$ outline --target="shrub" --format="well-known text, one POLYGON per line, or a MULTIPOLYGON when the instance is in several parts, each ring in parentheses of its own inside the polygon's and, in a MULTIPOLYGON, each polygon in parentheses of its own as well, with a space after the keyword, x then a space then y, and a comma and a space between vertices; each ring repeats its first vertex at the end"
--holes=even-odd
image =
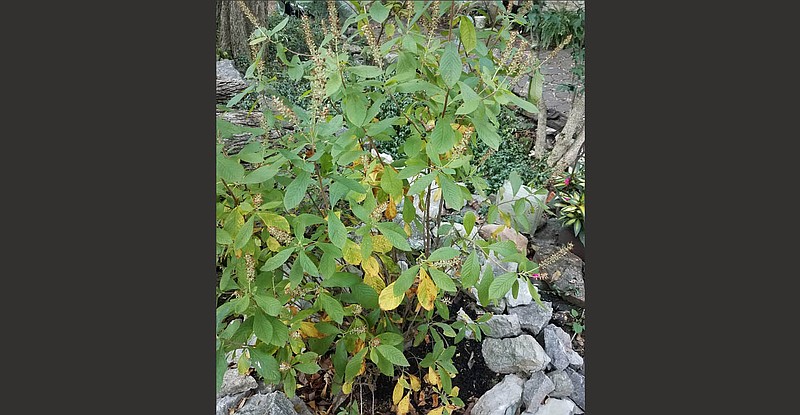
MULTIPOLYGON (((442 219, 425 214, 418 218, 411 197, 416 196, 428 207, 436 193, 445 206, 458 210, 470 194, 464 183, 483 187, 471 148, 479 142, 496 151, 501 144, 498 116, 503 105, 513 104, 535 113, 537 107, 509 92, 510 80, 519 74, 488 51, 487 40, 505 50, 508 31, 475 30, 469 19, 456 12, 455 26, 442 36, 434 34, 435 21, 454 3, 413 3, 413 17, 398 18, 379 2, 373 2, 368 12, 345 20, 343 27, 356 26, 370 46, 371 65, 353 65, 341 51, 342 38, 334 35, 318 44, 309 40, 310 59, 290 59, 276 39, 287 19, 270 29, 259 28, 250 36, 262 57, 268 44, 274 46, 291 79, 308 78, 311 92, 306 106, 288 107, 281 98, 269 96, 273 81, 258 63, 250 65, 244 76, 256 82, 246 91, 256 95, 264 118, 260 128, 240 127, 217 118, 217 264, 220 271, 216 322, 217 387, 233 352, 243 351, 236 362, 241 373, 253 368, 267 383, 282 384, 286 395, 294 396, 298 373, 312 374, 320 371, 319 358, 330 357, 334 366, 331 392, 350 394, 357 379, 369 373, 397 377, 393 403, 408 410, 412 394, 418 391, 404 350, 409 344, 418 345, 429 337, 433 349, 420 361, 412 361, 438 393, 440 406, 430 412, 445 415, 464 405, 450 379, 458 373, 452 362, 455 346, 470 331, 480 340, 489 313, 470 323, 451 320, 446 302, 459 291, 476 288, 481 304, 487 304, 526 284, 537 302, 541 303, 530 277, 539 267, 518 251, 512 241, 488 242, 455 238, 440 246, 431 231, 442 219), (236 154, 226 154, 221 141, 235 134, 263 135, 276 120, 293 120, 294 130, 270 142, 253 141, 236 154), (378 140, 397 137, 396 126, 409 126, 410 132, 395 163, 387 164, 373 154, 378 140), (519 263, 518 271, 494 275, 490 265, 481 273, 480 259, 488 261, 491 252, 501 261, 519 263), (393 24, 399 36, 378 45, 368 23, 393 24), (412 222, 423 231, 424 249, 413 251, 408 242, 412 222), (396 103, 399 115, 381 114, 381 106, 390 100, 396 103), (399 57, 389 65, 381 58, 392 49, 399 57)), ((463 219, 468 234, 475 225, 475 216, 468 212, 463 219)), ((488 221, 499 215, 510 221, 506 214, 491 206, 488 221)), ((303 21, 305 35, 311 38, 308 21, 303 21)))

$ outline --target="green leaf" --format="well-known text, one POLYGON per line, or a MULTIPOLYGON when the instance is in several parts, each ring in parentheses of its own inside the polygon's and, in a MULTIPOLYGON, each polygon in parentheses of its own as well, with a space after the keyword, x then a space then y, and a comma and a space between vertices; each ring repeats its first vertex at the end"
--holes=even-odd
POLYGON ((355 378, 356 374, 360 371, 361 365, 367 352, 369 348, 365 347, 353 356, 347 364, 345 370, 345 381, 349 381, 355 378))
POLYGON ((441 247, 430 254, 430 255, 427 259, 428 261, 433 262, 442 260, 446 260, 454 258, 459 255, 460 251, 457 249, 450 247, 441 247))
POLYGON ((433 324, 440 328, 441 328, 445 336, 450 337, 455 337, 456 333, 452 327, 444 323, 438 322, 437 322, 433 324))
POLYGON ((326 294, 320 294, 319 297, 320 303, 323 309, 331 318, 333 320, 342 325, 344 314, 344 310, 341 304, 337 300, 330 296, 326 294))
POLYGON ((337 175, 333 175, 329 176, 337 183, 340 183, 349 189, 358 193, 363 194, 366 192, 363 185, 357 181, 353 179, 337 175))
POLYGON ((255 334, 258 339, 265 343, 270 343, 272 339, 273 335, 273 329, 272 325, 265 315, 261 312, 256 312, 254 318, 253 329, 255 334))
POLYGON ((409 196, 418 194, 425 190, 431 184, 435 177, 437 173, 434 171, 418 178, 411 185, 407 194, 409 196))
POLYGON ((314 374, 321 370, 320 366, 316 363, 312 362, 308 363, 300 363, 293 366, 295 369, 303 373, 308 374, 314 374))
POLYGON ((268 33, 270 36, 278 32, 284 28, 289 20, 289 16, 287 16, 273 28, 268 31, 268 33))
POLYGON ((217 350, 216 357, 216 391, 220 391, 219 390, 223 382, 225 372, 227 371, 227 360, 223 349, 220 345, 217 350))
POLYGON ((498 150, 501 139, 497 131, 497 127, 492 124, 488 121, 484 106, 480 104, 477 109, 470 118, 475 128, 478 138, 488 146, 494 150, 498 150))
POLYGON ((289 247, 282 250, 278 252, 268 259, 265 263, 260 269, 262 271, 270 271, 276 269, 285 263, 294 251, 294 248, 289 247))
POLYGON ((434 129, 430 134, 429 144, 428 149, 438 154, 442 154, 450 150, 455 144, 455 133, 451 126, 452 118, 448 116, 437 121, 434 129))
POLYGON ((416 264, 400 274, 400 275, 394 283, 393 289, 393 293, 396 297, 402 294, 412 286, 421 266, 416 264))
POLYGON ((363 126, 365 122, 365 118, 368 104, 362 93, 350 91, 349 89, 344 101, 345 110, 345 114, 348 120, 357 127, 363 126))
POLYGON ((368 65, 360 65, 358 66, 352 66, 347 69, 349 72, 361 77, 366 78, 373 78, 380 77, 383 73, 379 67, 368 65))
POLYGON ((280 168, 283 162, 279 163, 273 163, 269 165, 262 166, 248 174, 242 181, 243 184, 251 184, 262 183, 272 178, 276 175, 280 168))
POLYGON ((282 303, 274 297, 267 295, 254 295, 255 302, 267 315, 276 316, 279 314, 283 307, 282 303))
POLYGON ((493 270, 492 266, 487 263, 482 277, 477 287, 478 299, 481 304, 485 306, 489 304, 489 288, 494 279, 493 270))
POLYGON ((463 102, 461 106, 456 110, 456 115, 463 114, 469 114, 473 112, 478 108, 480 101, 480 97, 469 86, 464 83, 459 81, 458 83, 460 87, 460 96, 463 102))
POLYGON ((236 238, 234 242, 234 249, 242 249, 250 239, 253 233, 254 222, 255 216, 251 216, 242 227, 237 234, 236 238))
POLYGON ((274 317, 268 316, 266 317, 271 323, 273 327, 273 338, 271 344, 280 347, 284 346, 288 340, 288 329, 286 325, 278 319, 274 317))
POLYGON ((402 344, 404 340, 403 336, 399 334, 390 332, 385 332, 375 337, 381 342, 379 343, 392 346, 396 346, 402 344))
POLYGON ((347 239, 347 231, 341 220, 337 217, 333 211, 328 211, 328 234, 332 244, 341 249, 343 249, 347 239))
POLYGON ((466 52, 469 53, 474 50, 477 44, 477 40, 475 28, 472 22, 468 16, 461 16, 460 20, 459 29, 459 33, 460 39, 463 45, 466 52))
POLYGON ((229 183, 235 183, 241 181, 245 173, 244 167, 236 160, 218 153, 216 161, 216 170, 219 177, 229 183))
POLYGON ((297 258, 297 261, 304 271, 310 275, 315 276, 319 276, 319 271, 313 262, 306 254, 303 250, 299 250, 297 258))
POLYGON ((466 259, 462 265, 461 274, 462 286, 466 288, 474 286, 477 282, 480 275, 480 265, 477 257, 474 250, 466 259))
POLYGON ((442 79, 449 88, 452 88, 459 79, 462 73, 462 63, 455 45, 452 43, 448 43, 440 59, 439 68, 442 79))
POLYGON ((512 195, 516 195, 518 192, 522 184, 522 180, 517 170, 514 170, 509 174, 508 179, 512 187, 512 195))
POLYGON ((284 199, 284 205, 287 211, 297 207, 306 195, 306 191, 313 180, 308 172, 301 170, 296 177, 286 188, 284 199))
POLYGON ((279 365, 276 359, 271 355, 258 348, 250 348, 250 360, 256 370, 264 379, 268 383, 278 383, 280 379, 279 365))
POLYGON ((516 273, 508 272, 496 277, 489 287, 488 292, 488 298, 491 300, 500 298, 506 295, 511 289, 513 285, 517 280, 516 273))
POLYGON ((472 231, 476 222, 476 217, 475 212, 469 211, 464 215, 463 224, 465 230, 467 239, 472 232, 472 231))
POLYGON ((441 289, 448 292, 456 292, 457 288, 451 277, 442 271, 436 268, 430 268, 429 272, 436 286, 441 289))
POLYGON ((459 186, 447 175, 441 172, 439 174, 439 183, 441 186, 443 196, 448 208, 458 210, 463 206, 464 202, 463 196, 459 186))
POLYGON ((403 185, 402 181, 398 177, 398 173, 394 169, 388 166, 384 169, 380 184, 382 189, 395 200, 398 200, 402 197, 403 185))
POLYGON ((379 1, 375 1, 369 8, 369 14, 372 18, 378 22, 384 22, 388 16, 390 9, 386 7, 379 1))
POLYGON ((361 278, 357 275, 349 273, 341 272, 337 272, 330 278, 326 279, 322 282, 322 286, 327 288, 336 287, 352 287, 361 282, 361 278))
POLYGON ((407 360, 401 351, 395 347, 390 345, 381 344, 376 347, 379 353, 394 365, 403 366, 411 366, 407 360))
POLYGON ((335 94, 342 86, 342 80, 341 76, 339 72, 335 72, 329 77, 328 82, 325 86, 325 98, 329 97, 335 94))
POLYGON ((227 245, 233 243, 233 239, 231 237, 230 233, 229 233, 225 230, 221 228, 217 228, 216 231, 216 243, 223 245, 227 245))
POLYGON ((377 224, 377 226, 381 233, 386 236, 389 241, 394 247, 403 251, 411 251, 411 248, 409 244, 404 230, 398 225, 392 222, 381 222, 377 224))
MULTIPOLYGON (((346 297, 346 301, 359 304, 366 309, 374 309, 378 308, 378 302, 379 296, 375 289, 366 284, 360 282, 354 285, 351 289, 352 294, 346 297)), ((343 299, 345 299, 345 294, 342 294, 343 299)))
POLYGON ((509 92, 503 95, 508 98, 513 104, 529 112, 536 114, 538 113, 538 108, 532 103, 524 99, 509 91, 509 92))
MULTIPOLYGON (((422 141, 418 134, 413 134, 407 138, 403 146, 404 153, 410 157, 416 157, 419 153, 422 147, 422 141)), ((409 168, 413 167, 407 164, 404 169, 400 173, 402 178, 408 178, 418 173, 428 165, 414 165, 415 168, 411 169, 409 168), (402 177, 403 174, 407 174, 409 176, 402 177)))

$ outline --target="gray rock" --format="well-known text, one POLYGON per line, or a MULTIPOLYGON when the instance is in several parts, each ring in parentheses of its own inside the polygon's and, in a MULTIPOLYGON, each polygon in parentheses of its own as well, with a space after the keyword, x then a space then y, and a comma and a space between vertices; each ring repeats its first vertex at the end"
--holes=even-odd
POLYGON ((586 411, 585 392, 585 377, 571 368, 566 368, 565 372, 569 377, 572 382, 573 386, 573 391, 570 395, 571 400, 575 402, 582 410, 586 411))
POLYGON ((540 371, 533 373, 529 380, 526 381, 523 387, 523 402, 526 408, 526 412, 535 412, 547 395, 555 389, 555 385, 545 373, 540 371))
POLYGON ((498 338, 515 337, 523 333, 522 332, 518 315, 507 315, 503 314, 501 315, 495 315, 486 322, 490 329, 489 333, 485 334, 489 337, 498 338))
POLYGON ((282 392, 277 391, 266 395, 258 394, 251 397, 240 410, 234 413, 238 415, 298 415, 292 403, 282 392))
POLYGON ((315 414, 311 411, 303 400, 297 396, 295 396, 290 400, 294 407, 294 408, 298 415, 313 415, 315 414))
POLYGON ((237 406, 241 401, 244 397, 245 393, 240 393, 233 395, 227 395, 217 399, 216 404, 216 415, 229 415, 231 409, 237 406))
MULTIPOLYGON (((520 199, 524 199, 528 201, 528 208, 526 208, 526 218, 530 227, 528 234, 534 234, 536 229, 543 224, 546 219, 542 213, 544 211, 537 201, 537 199, 543 203, 545 202, 548 192, 545 190, 536 190, 524 185, 519 188, 516 194, 513 193, 513 189, 509 180, 508 179, 498 191, 495 199, 500 210, 514 217, 516 216, 513 210, 514 203, 520 199)), ((494 222, 497 224, 503 224, 502 219, 498 215, 498 219, 494 222)))
POLYGON ((513 374, 509 374, 499 383, 489 390, 482 396, 478 399, 471 412, 472 415, 516 415, 522 401, 523 387, 525 380, 513 374))
POLYGON ((508 314, 515 314, 519 317, 520 323, 522 328, 531 332, 534 334, 538 334, 542 329, 551 319, 553 311, 552 304, 543 300, 544 308, 535 302, 525 306, 515 307, 508 307, 508 314))
POLYGON ((561 328, 552 324, 548 324, 544 329, 544 344, 546 352, 552 358, 552 363, 556 370, 562 370, 569 366, 578 367, 583 366, 583 358, 572 349, 570 336, 561 328))
POLYGON ((533 261, 539 263, 542 271, 547 273, 546 281, 547 285, 554 289, 563 299, 570 303, 581 307, 585 307, 585 287, 583 271, 583 261, 576 255, 570 252, 565 252, 563 256, 549 264, 542 265, 542 260, 555 254, 562 248, 555 246, 543 246, 534 254, 533 261))
POLYGON ((527 257, 527 251, 528 239, 518 231, 512 228, 508 228, 504 225, 490 224, 485 224, 479 228, 479 235, 485 240, 491 240, 497 231, 496 238, 499 241, 503 241, 510 240, 514 243, 518 251, 527 257))
POLYGON ((515 307, 527 305, 533 303, 533 298, 527 285, 524 280, 520 280, 519 288, 516 299, 513 294, 513 290, 510 290, 505 296, 506 302, 509 307, 515 307))
POLYGON ((507 374, 512 373, 522 373, 529 374, 545 369, 550 362, 550 358, 536 340, 531 335, 522 335, 518 337, 500 339, 486 338, 482 345, 482 353, 487 366, 494 372, 507 374))
POLYGON ((216 61, 216 78, 227 78, 239 80, 244 80, 242 74, 236 69, 232 60, 225 59, 216 61))
POLYGON ((479 263, 481 266, 480 274, 481 280, 485 270, 487 262, 492 268, 493 275, 496 277, 509 272, 517 272, 518 264, 514 262, 504 262, 497 257, 493 251, 489 253, 488 258, 487 258, 482 254, 478 254, 479 263))
POLYGON ((547 375, 551 380, 554 385, 554 390, 549 393, 549 397, 558 398, 569 397, 573 392, 573 385, 571 380, 568 374, 563 371, 558 370, 548 373, 547 375))
POLYGON ((560 399, 552 398, 547 400, 544 404, 540 406, 536 412, 523 412, 527 415, 573 415, 577 408, 575 403, 567 399, 560 399))
POLYGON ((225 104, 236 94, 244 90, 248 86, 240 73, 236 70, 231 60, 221 60, 216 62, 216 102, 220 104, 225 104))
POLYGON ((237 369, 229 369, 224 373, 223 382, 216 396, 218 398, 228 395, 232 395, 258 388, 256 380, 252 377, 248 375, 240 375, 237 369))
POLYGON ((476 301, 478 305, 486 310, 498 315, 504 313, 506 309, 506 302, 504 298, 501 298, 494 301, 490 301, 489 304, 485 305, 481 303, 478 297, 477 288, 473 287, 468 291, 471 296, 476 301))

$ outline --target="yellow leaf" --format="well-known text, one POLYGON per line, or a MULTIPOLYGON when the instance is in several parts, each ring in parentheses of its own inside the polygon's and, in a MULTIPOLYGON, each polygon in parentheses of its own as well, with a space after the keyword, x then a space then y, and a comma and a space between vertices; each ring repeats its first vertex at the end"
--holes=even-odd
POLYGON ((443 411, 445 408, 442 406, 440 406, 428 412, 427 415, 442 415, 443 411))
POLYGON ((442 192, 441 188, 437 188, 433 193, 433 199, 431 199, 435 202, 437 202, 441 199, 442 193, 442 192))
POLYGON ((384 288, 386 288, 386 285, 383 279, 378 274, 377 276, 365 275, 364 278, 364 284, 368 285, 374 289, 377 293, 381 293, 384 288))
POLYGON ((346 262, 353 265, 358 265, 362 262, 361 251, 360 246, 354 242, 348 239, 345 244, 342 250, 343 256, 346 262))
POLYGON ((361 266, 365 273, 365 279, 366 276, 375 277, 379 275, 380 268, 377 260, 374 256, 370 256, 365 260, 363 260, 361 266))
POLYGON ((434 301, 438 293, 438 289, 432 280, 424 269, 420 267, 419 274, 420 281, 417 290, 418 301, 422 307, 429 311, 434 308, 434 301))
POLYGON ((394 388, 392 396, 393 402, 393 404, 397 405, 403 397, 404 389, 401 384, 397 382, 394 388))
POLYGON ((397 408, 397 414, 399 415, 403 415, 407 414, 410 410, 410 393, 406 394, 404 398, 399 401, 397 408))
POLYGON ((421 388, 421 383, 418 377, 417 377, 413 375, 409 374, 411 389, 414 391, 419 391, 421 388))
POLYGON ((412 228, 411 228, 409 223, 405 223, 404 226, 404 230, 407 236, 410 237, 412 234, 412 228))
POLYGON ((351 382, 345 382, 342 386, 342 393, 346 394, 350 394, 352 390, 353 382, 354 381, 349 381, 351 382))
POLYGON ((389 252, 393 248, 387 237, 383 235, 372 235, 373 250, 374 252, 385 253, 389 252))
POLYGON ((460 390, 458 386, 453 386, 451 391, 450 395, 453 396, 457 397, 459 393, 460 390))
POLYGON ((267 240, 267 246, 270 251, 275 252, 279 251, 281 247, 280 243, 273 237, 271 235, 267 240))
POLYGON ((499 226, 493 233, 492 231, 491 237, 493 238, 497 238, 497 236, 506 228, 502 226, 499 226))
POLYGON ((303 335, 307 337, 318 338, 324 338, 327 336, 316 329, 315 324, 311 322, 303 321, 301 324, 300 330, 303 335))
POLYGON ((394 282, 384 288, 381 292, 379 296, 379 305, 382 310, 392 310, 398 307, 402 301, 404 297, 404 293, 402 293, 398 296, 395 296, 393 292, 394 286, 394 282))
POLYGON ((432 385, 439 387, 441 387, 441 383, 440 378, 438 374, 433 368, 431 365, 428 369, 428 373, 424 378, 425 381, 432 385))
POLYGON ((385 218, 390 221, 394 219, 397 215, 397 207, 393 199, 390 196, 387 207, 384 213, 385 218))

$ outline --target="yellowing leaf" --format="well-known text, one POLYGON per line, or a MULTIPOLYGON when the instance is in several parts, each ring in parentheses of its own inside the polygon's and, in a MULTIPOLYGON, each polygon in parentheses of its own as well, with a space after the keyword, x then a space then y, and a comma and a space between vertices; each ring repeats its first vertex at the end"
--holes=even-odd
POLYGON ((346 262, 353 265, 358 265, 362 262, 361 251, 360 246, 354 242, 348 239, 345 243, 344 247, 342 250, 343 256, 346 262))
POLYGON ((398 381, 395 386, 392 394, 393 404, 397 405, 403 397, 404 389, 400 383, 399 381, 398 381))
POLYGON ((280 244, 274 237, 270 236, 267 240, 267 247, 270 251, 275 252, 279 251, 280 250, 282 246, 280 244))
POLYGON ((379 275, 373 276, 369 275, 365 275, 363 280, 365 284, 373 288, 377 293, 381 293, 386 286, 385 282, 379 275))
POLYGON ((497 236, 506 228, 501 226, 500 225, 493 233, 492 231, 491 237, 493 238, 497 238, 497 236))
POLYGON ((398 296, 394 296, 394 282, 387 286, 380 292, 379 299, 379 305, 382 310, 392 310, 398 307, 402 301, 404 297, 404 293, 402 293, 398 296))
POLYGON ((439 375, 436 372, 433 368, 433 366, 429 366, 428 374, 424 377, 424 380, 430 384, 439 387, 441 387, 441 383, 439 375))
POLYGON ((442 415, 443 411, 445 408, 442 406, 440 406, 428 412, 427 415, 442 415))
POLYGON ((349 381, 351 382, 345 382, 342 386, 342 393, 346 394, 350 394, 352 390, 353 382, 354 381, 349 381))
POLYGON ((398 403, 397 408, 397 414, 399 415, 403 415, 407 414, 410 410, 410 393, 406 394, 404 398, 398 403))
POLYGON ((411 228, 409 223, 405 223, 404 226, 404 230, 406 234, 406 235, 410 237, 412 234, 412 228, 411 228))
POLYGON ((392 246, 390 242, 386 236, 380 234, 372 236, 373 252, 386 253, 392 250, 392 246))
POLYGON ((370 256, 365 260, 363 260, 361 266, 365 273, 365 276, 369 276, 374 277, 379 275, 380 268, 377 260, 374 256, 370 256))
POLYGON ((438 293, 438 289, 430 277, 424 269, 420 267, 419 275, 420 281, 417 290, 418 301, 422 307, 429 311, 434 308, 434 301, 438 293))
POLYGON ((453 386, 451 391, 450 395, 453 396, 457 397, 459 393, 460 390, 458 386, 453 386))
POLYGON ((300 328, 301 333, 306 337, 317 338, 324 338, 327 336, 316 329, 315 324, 311 322, 303 321, 300 328))
POLYGON ((411 374, 409 374, 411 389, 414 391, 419 391, 421 388, 421 383, 418 377, 415 376, 411 374))
POLYGON ((389 197, 387 208, 384 213, 385 218, 388 220, 393 220, 397 215, 397 207, 393 199, 389 197))

